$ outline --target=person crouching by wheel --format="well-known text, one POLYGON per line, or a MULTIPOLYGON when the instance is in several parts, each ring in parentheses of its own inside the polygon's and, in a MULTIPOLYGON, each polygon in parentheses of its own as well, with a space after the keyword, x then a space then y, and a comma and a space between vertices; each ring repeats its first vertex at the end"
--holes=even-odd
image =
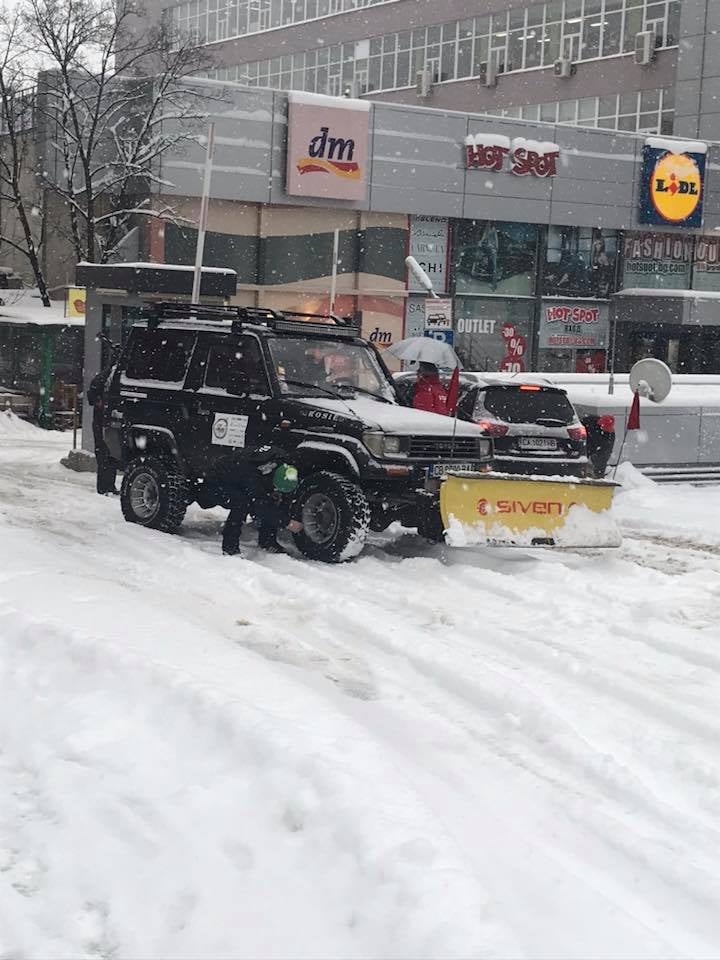
POLYGON ((254 518, 258 529, 258 546, 266 551, 277 554, 286 553, 277 540, 277 532, 284 527, 294 533, 300 532, 302 525, 293 514, 293 498, 298 485, 298 472, 295 466, 287 462, 284 453, 277 448, 266 446, 255 449, 245 450, 233 456, 223 465, 222 480, 227 496, 226 501, 230 509, 222 534, 222 550, 225 555, 238 555, 240 551, 240 535, 248 514, 254 518))

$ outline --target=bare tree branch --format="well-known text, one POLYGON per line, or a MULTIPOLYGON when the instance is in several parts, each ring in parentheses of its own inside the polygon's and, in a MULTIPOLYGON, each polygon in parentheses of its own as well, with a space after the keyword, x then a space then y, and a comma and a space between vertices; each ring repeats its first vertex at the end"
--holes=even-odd
POLYGON ((0 17, 0 34, 3 38, 0 50, 0 187, 4 198, 12 208, 18 223, 20 237, 10 237, 4 229, 2 241, 27 258, 43 304, 49 306, 50 300, 40 256, 44 235, 42 228, 38 237, 33 230, 33 213, 39 198, 28 197, 28 142, 27 117, 29 94, 27 88, 27 79, 23 66, 23 45, 21 41, 21 22, 19 16, 1 12, 0 17))
POLYGON ((170 34, 164 25, 139 34, 135 0, 26 0, 15 28, 50 67, 40 75, 35 110, 44 150, 41 168, 41 185, 59 199, 68 223, 48 225, 56 233, 68 235, 79 260, 106 262, 137 217, 180 220, 169 207, 157 208, 149 201, 153 190, 167 184, 159 175, 159 161, 168 150, 177 151, 196 140, 210 101, 220 98, 213 89, 190 79, 207 70, 211 63, 205 51, 170 34))

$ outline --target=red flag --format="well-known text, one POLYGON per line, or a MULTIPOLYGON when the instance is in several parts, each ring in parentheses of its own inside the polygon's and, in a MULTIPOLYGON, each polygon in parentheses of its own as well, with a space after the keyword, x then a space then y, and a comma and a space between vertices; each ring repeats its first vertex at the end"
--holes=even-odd
POLYGON ((451 377, 448 388, 446 406, 447 415, 453 415, 455 414, 458 401, 459 389, 459 367, 456 366, 451 377))
POLYGON ((635 391, 627 422, 627 431, 640 429, 640 397, 638 392, 635 391))

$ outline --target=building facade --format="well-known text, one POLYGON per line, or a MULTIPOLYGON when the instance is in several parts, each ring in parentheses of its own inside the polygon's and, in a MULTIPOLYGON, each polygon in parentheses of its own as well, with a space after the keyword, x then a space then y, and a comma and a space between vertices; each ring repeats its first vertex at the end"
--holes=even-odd
MULTIPOLYGON (((360 317, 366 337, 383 347, 402 336, 425 331, 427 299, 407 275, 404 259, 411 252, 428 270, 438 294, 451 300, 454 344, 467 367, 478 370, 604 371, 612 354, 620 371, 644 355, 658 355, 680 373, 720 372, 720 149, 713 144, 545 124, 421 107, 252 89, 206 81, 222 98, 215 102, 216 144, 205 265, 232 268, 238 273, 238 302, 315 312, 329 308, 335 230, 338 234, 336 311, 360 317)), ((160 174, 167 186, 161 199, 181 214, 177 224, 149 224, 144 237, 144 258, 160 262, 191 263, 197 234, 188 224, 197 219, 204 156, 200 145, 195 152, 165 156, 160 174)))
POLYGON ((217 62, 212 77, 258 86, 378 99, 405 104, 418 104, 543 122, 719 139, 720 110, 716 87, 720 82, 720 12, 716 0, 547 0, 535 3, 500 0, 346 0, 185 0, 179 3, 156 0, 149 8, 151 18, 162 15, 178 29, 207 46, 217 62))

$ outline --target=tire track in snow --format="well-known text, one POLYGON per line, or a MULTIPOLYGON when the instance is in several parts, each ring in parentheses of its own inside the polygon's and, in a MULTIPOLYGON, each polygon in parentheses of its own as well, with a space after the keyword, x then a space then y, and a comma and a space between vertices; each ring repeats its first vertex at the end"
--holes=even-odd
MULTIPOLYGON (((674 832, 688 833, 686 813, 674 810, 654 797, 647 799, 645 785, 632 783, 635 779, 627 769, 616 771, 614 776, 604 769, 595 770, 583 760, 583 751, 574 752, 561 748, 559 758, 563 761, 571 760, 579 769, 583 781, 581 790, 574 784, 578 797, 583 799, 582 821, 593 814, 586 805, 596 800, 592 790, 588 791, 588 780, 593 781, 595 773, 599 786, 605 788, 606 798, 617 807, 617 816, 596 817, 596 829, 599 837, 616 850, 623 849, 626 857, 636 868, 641 866, 661 876, 671 889, 687 881, 687 875, 677 868, 678 851, 663 852, 662 843, 655 846, 651 857, 638 861, 634 854, 635 836, 624 844, 614 836, 628 809, 641 810, 651 817, 648 825, 658 841, 665 831, 656 830, 658 823, 674 832)), ((502 716, 509 705, 501 698, 497 700, 493 684, 491 697, 477 685, 475 678, 464 681, 414 652, 403 650, 402 654, 413 669, 427 681, 425 697, 436 710, 438 684, 456 700, 461 699, 474 710, 481 706, 486 716, 502 716)), ((489 738, 487 728, 478 729, 477 724, 469 721, 467 714, 460 711, 463 728, 499 758, 511 764, 519 765, 536 776, 547 779, 548 748, 553 748, 552 736, 548 736, 547 722, 538 724, 544 728, 537 738, 543 754, 538 754, 536 764, 528 763, 522 752, 500 747, 500 736, 489 738)), ((689 831, 694 834, 694 856, 702 860, 702 868, 698 869, 689 899, 705 907, 718 895, 718 877, 714 859, 706 854, 708 833, 692 827, 689 831)), ((398 651, 375 630, 364 626, 365 640, 397 657, 398 651)), ((357 628, 357 622, 347 614, 332 617, 335 628, 344 619, 357 628)), ((554 783, 568 789, 567 769, 563 769, 554 783)), ((407 690, 416 698, 421 694, 420 685, 416 682, 407 690)), ((615 900, 619 905, 627 892, 619 891, 615 900)), ((525 716, 524 729, 536 718, 525 716)), ((393 622, 387 622, 387 633, 392 634, 393 622)), ((447 711, 447 696, 441 701, 447 711)), ((662 925, 658 915, 656 922, 662 925)))

